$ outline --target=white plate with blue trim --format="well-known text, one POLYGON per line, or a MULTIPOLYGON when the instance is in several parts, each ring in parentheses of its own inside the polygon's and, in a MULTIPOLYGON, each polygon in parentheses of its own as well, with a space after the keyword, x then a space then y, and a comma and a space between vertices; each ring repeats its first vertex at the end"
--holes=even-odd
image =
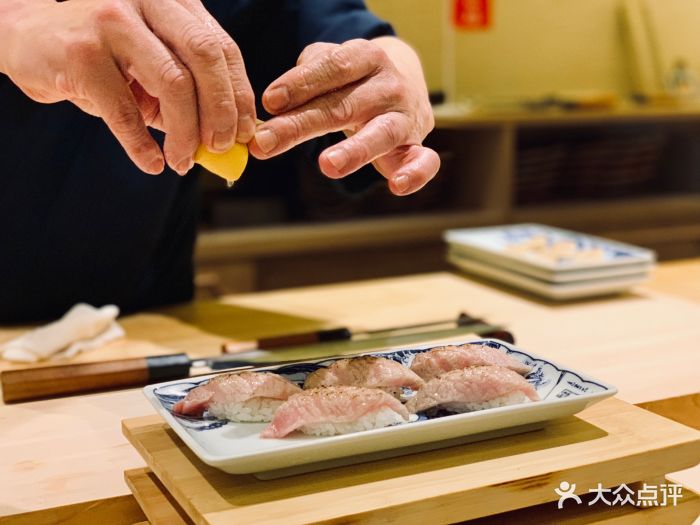
POLYGON ((555 272, 544 269, 522 265, 500 257, 486 253, 482 254, 471 253, 467 250, 463 250, 460 246, 450 245, 448 251, 448 259, 471 261, 505 271, 554 285, 591 282, 603 279, 620 278, 640 275, 648 275, 656 266, 652 263, 633 263, 615 266, 607 266, 596 268, 555 272))
POLYGON ((623 292, 648 280, 648 273, 634 273, 602 278, 578 281, 570 281, 558 283, 549 283, 523 274, 513 270, 504 269, 493 264, 489 264, 453 253, 449 253, 447 258, 449 262, 465 272, 506 284, 532 293, 545 298, 559 301, 600 296, 623 292))
MULTIPOLYGON (((533 367, 526 379, 534 386, 541 401, 459 414, 430 417, 422 415, 412 422, 396 426, 329 437, 318 437, 295 434, 282 439, 262 439, 259 435, 266 423, 236 423, 217 419, 205 413, 201 418, 183 417, 172 412, 173 405, 185 396, 189 390, 203 384, 216 374, 152 385, 144 388, 144 393, 156 410, 183 441, 204 463, 233 474, 254 473, 264 479, 410 453, 529 430, 543 426, 546 421, 574 414, 592 404, 615 394, 617 390, 613 386, 498 340, 455 341, 451 344, 476 343, 492 346, 533 367)), ((255 370, 275 372, 301 385, 307 374, 338 359, 331 358, 262 368, 255 370)), ((389 358, 409 366, 416 354, 430 350, 433 346, 366 353, 389 358)))
POLYGON ((537 224, 517 224, 515 225, 449 230, 444 234, 445 241, 449 243, 452 253, 488 264, 514 270, 541 280, 556 282, 578 281, 586 279, 605 278, 648 272, 654 265, 656 258, 654 251, 586 234, 537 224))

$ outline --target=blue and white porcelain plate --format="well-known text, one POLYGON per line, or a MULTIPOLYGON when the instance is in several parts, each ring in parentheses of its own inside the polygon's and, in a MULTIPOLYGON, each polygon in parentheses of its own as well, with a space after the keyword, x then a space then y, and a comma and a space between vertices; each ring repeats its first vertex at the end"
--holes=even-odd
POLYGON ((650 250, 582 233, 536 224, 518 224, 503 226, 448 230, 443 237, 455 254, 518 271, 539 279, 555 282, 574 281, 647 272, 655 262, 655 253, 650 250))
MULTIPOLYGON (((616 394, 615 387, 500 341, 489 339, 485 340, 455 341, 447 344, 479 343, 499 349, 533 368, 527 379, 536 389, 542 401, 459 414, 431 417, 423 416, 408 424, 330 437, 316 437, 294 434, 283 439, 261 439, 258 434, 267 425, 263 423, 235 423, 205 415, 201 418, 185 417, 172 413, 172 407, 192 389, 206 382, 217 374, 151 385, 143 389, 144 393, 157 411, 178 435, 203 462, 228 472, 237 474, 276 471, 353 457, 359 460, 365 455, 384 452, 390 455, 408 447, 423 446, 422 450, 447 445, 459 438, 518 428, 577 413, 589 405, 616 394)), ((331 358, 255 369, 277 373, 301 385, 309 373, 340 358, 331 358)), ((422 346, 364 354, 382 356, 409 366, 416 355, 435 347, 422 346)))

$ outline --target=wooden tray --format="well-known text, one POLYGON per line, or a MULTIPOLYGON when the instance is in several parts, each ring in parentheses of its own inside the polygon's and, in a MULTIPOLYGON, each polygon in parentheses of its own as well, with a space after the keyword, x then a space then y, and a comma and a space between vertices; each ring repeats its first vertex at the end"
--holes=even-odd
POLYGON ((153 473, 147 467, 125 471, 124 476, 128 486, 151 525, 192 525, 192 521, 167 491, 153 473))
POLYGON ((610 399, 591 407, 578 416, 558 420, 540 431, 403 457, 270 481, 261 481, 250 475, 237 476, 226 474, 200 462, 157 415, 123 421, 123 432, 168 492, 194 522, 211 524, 284 522, 295 523, 342 521, 422 523, 451 522, 484 517, 559 499, 554 491, 562 480, 577 484, 577 492, 583 494, 600 483, 607 487, 644 480, 653 480, 665 474, 693 466, 700 461, 700 432, 615 399, 610 399))
MULTIPOLYGON (((617 525, 637 525, 641 523, 672 523, 676 525, 692 525, 700 514, 700 496, 684 488, 683 495, 676 506, 656 507, 634 507, 629 505, 610 507, 603 505, 588 505, 593 494, 583 497, 583 504, 579 506, 568 506, 564 509, 558 509, 555 501, 501 514, 468 521, 469 525, 490 525, 494 523, 516 523, 520 525, 540 525, 544 523, 556 523, 560 525, 580 525, 584 523, 591 523, 617 525)), ((173 499, 154 474, 147 468, 125 471, 125 477, 135 497, 151 525, 190 525, 195 522, 184 516, 184 511, 173 499)))

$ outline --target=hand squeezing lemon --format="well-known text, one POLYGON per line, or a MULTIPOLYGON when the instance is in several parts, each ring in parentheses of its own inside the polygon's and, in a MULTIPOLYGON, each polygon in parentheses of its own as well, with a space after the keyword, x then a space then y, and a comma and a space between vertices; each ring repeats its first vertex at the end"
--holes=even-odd
POLYGON ((212 173, 219 176, 227 181, 228 186, 231 187, 241 176, 247 164, 248 158, 248 149, 247 145, 239 143, 235 143, 231 149, 223 153, 213 153, 201 144, 194 155, 194 161, 212 173))

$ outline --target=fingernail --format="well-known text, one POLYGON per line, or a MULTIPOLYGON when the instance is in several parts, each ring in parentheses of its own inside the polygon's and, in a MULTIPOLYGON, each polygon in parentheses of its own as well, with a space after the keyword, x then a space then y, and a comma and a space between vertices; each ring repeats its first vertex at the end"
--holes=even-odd
POLYGON ((187 157, 176 164, 175 170, 180 176, 184 175, 192 168, 194 163, 192 158, 187 157))
POLYGON ((214 132, 212 142, 213 149, 215 150, 214 153, 222 153, 228 151, 233 145, 235 140, 234 131, 234 127, 228 129, 223 131, 214 132))
POLYGON ((241 118, 239 123, 238 134, 236 140, 241 143, 246 143, 250 141, 255 134, 256 128, 256 124, 254 119, 250 116, 245 116, 241 118))
POLYGON ((340 171, 347 165, 348 161, 348 157, 346 152, 342 149, 336 149, 331 151, 326 155, 328 160, 333 166, 336 170, 340 171))
POLYGON ((394 185, 397 190, 401 193, 403 193, 409 189, 410 185, 410 178, 406 175, 400 175, 393 180, 394 185))
POLYGON ((288 106, 290 102, 290 94, 288 88, 284 86, 274 88, 266 93, 266 104, 270 110, 282 110, 288 106))
POLYGON ((159 174, 163 171, 164 167, 164 159, 162 155, 156 155, 148 164, 148 172, 151 174, 159 174))
POLYGON ((257 145, 264 153, 268 153, 272 151, 278 144, 278 139, 276 133, 270 129, 264 129, 257 132, 255 136, 255 140, 257 145))

